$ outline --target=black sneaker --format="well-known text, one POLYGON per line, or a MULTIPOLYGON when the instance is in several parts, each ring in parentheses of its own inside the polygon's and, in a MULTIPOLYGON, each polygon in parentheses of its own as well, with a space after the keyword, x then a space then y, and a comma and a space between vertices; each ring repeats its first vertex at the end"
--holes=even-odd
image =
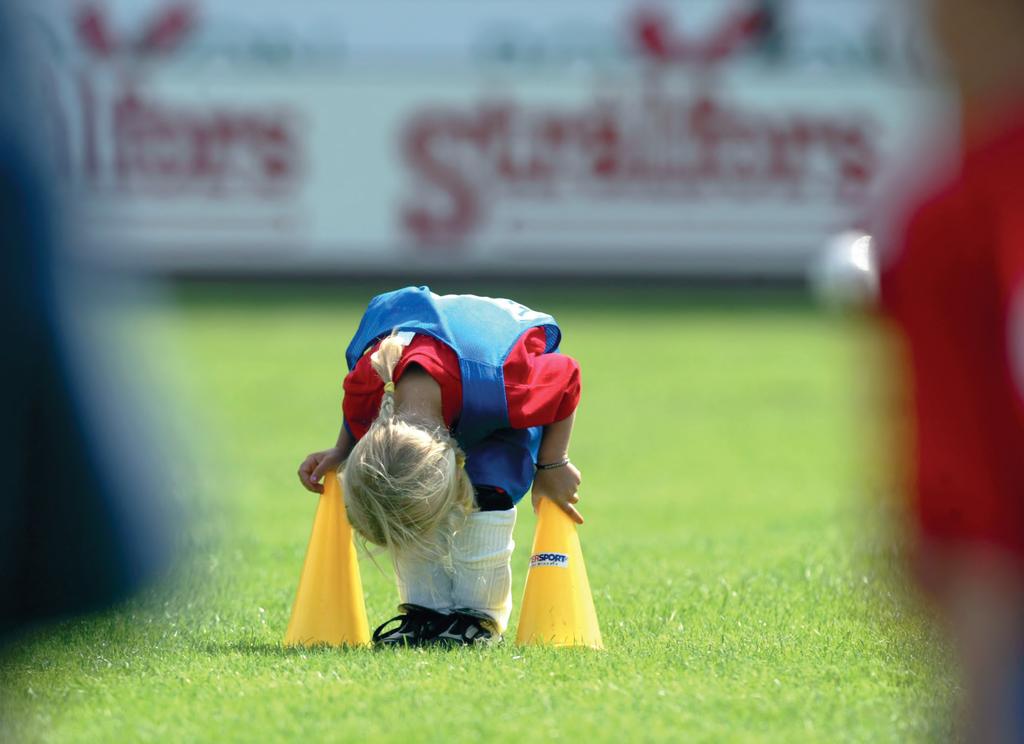
POLYGON ((425 642, 431 645, 438 645, 451 647, 493 643, 501 640, 501 635, 495 631, 492 619, 487 616, 468 610, 460 610, 444 617, 435 627, 434 633, 425 642))
POLYGON ((443 626, 447 616, 434 610, 414 604, 400 604, 398 608, 402 613, 380 625, 373 633, 372 640, 375 646, 420 646, 429 641, 439 627, 443 626), (397 621, 398 625, 387 629, 397 621))

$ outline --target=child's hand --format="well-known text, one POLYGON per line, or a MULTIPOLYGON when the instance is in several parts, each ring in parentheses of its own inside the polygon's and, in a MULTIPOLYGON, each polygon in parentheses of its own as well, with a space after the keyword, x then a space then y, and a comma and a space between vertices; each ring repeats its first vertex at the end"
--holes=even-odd
POLYGON ((542 498, 548 498, 553 501, 578 524, 583 524, 583 518, 573 505, 579 502, 578 490, 581 480, 580 472, 572 463, 568 463, 564 466, 546 470, 538 470, 533 483, 532 494, 532 500, 535 512, 542 498))
POLYGON ((337 446, 324 451, 313 453, 306 457, 298 469, 299 480, 306 489, 312 492, 323 493, 324 488, 320 481, 324 474, 329 471, 335 471, 344 458, 343 454, 337 446))

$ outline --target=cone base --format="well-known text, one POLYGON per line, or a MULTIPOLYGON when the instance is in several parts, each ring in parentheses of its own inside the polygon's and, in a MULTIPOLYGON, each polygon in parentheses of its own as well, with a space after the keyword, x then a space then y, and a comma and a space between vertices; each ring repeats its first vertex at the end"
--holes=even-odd
POLYGON ((576 648, 596 650, 601 651, 605 650, 602 641, 591 641, 587 642, 579 641, 549 641, 532 637, 527 639, 523 640, 517 638, 516 644, 520 646, 545 646, 555 648, 576 648))

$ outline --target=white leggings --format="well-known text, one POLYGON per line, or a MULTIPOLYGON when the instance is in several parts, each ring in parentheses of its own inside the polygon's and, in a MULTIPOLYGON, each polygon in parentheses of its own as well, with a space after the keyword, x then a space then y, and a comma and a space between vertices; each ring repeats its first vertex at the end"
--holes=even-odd
POLYGON ((407 556, 395 555, 394 561, 400 602, 419 605, 445 613, 457 610, 471 610, 488 615, 502 633, 506 629, 512 607, 510 558, 514 547, 512 535, 517 512, 513 510, 473 512, 453 537, 451 547, 451 568, 447 571, 443 562, 418 560, 407 556))

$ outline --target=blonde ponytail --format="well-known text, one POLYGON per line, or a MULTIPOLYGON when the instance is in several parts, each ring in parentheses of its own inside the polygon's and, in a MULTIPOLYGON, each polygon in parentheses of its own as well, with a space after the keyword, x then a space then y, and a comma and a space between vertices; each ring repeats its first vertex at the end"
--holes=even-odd
POLYGON ((378 347, 371 355, 370 361, 373 368, 384 383, 384 394, 382 398, 378 420, 393 418, 395 405, 394 394, 394 371, 404 351, 404 346, 398 336, 397 331, 393 331, 390 335, 383 339, 378 347))
POLYGON ((441 558, 447 553, 452 536, 473 506, 473 488, 464 468, 465 456, 446 428, 429 429, 416 422, 403 420, 396 412, 393 374, 404 350, 401 340, 393 333, 383 340, 369 360, 385 385, 379 413, 366 435, 357 442, 344 466, 347 512, 353 528, 371 543, 430 559, 441 558))

